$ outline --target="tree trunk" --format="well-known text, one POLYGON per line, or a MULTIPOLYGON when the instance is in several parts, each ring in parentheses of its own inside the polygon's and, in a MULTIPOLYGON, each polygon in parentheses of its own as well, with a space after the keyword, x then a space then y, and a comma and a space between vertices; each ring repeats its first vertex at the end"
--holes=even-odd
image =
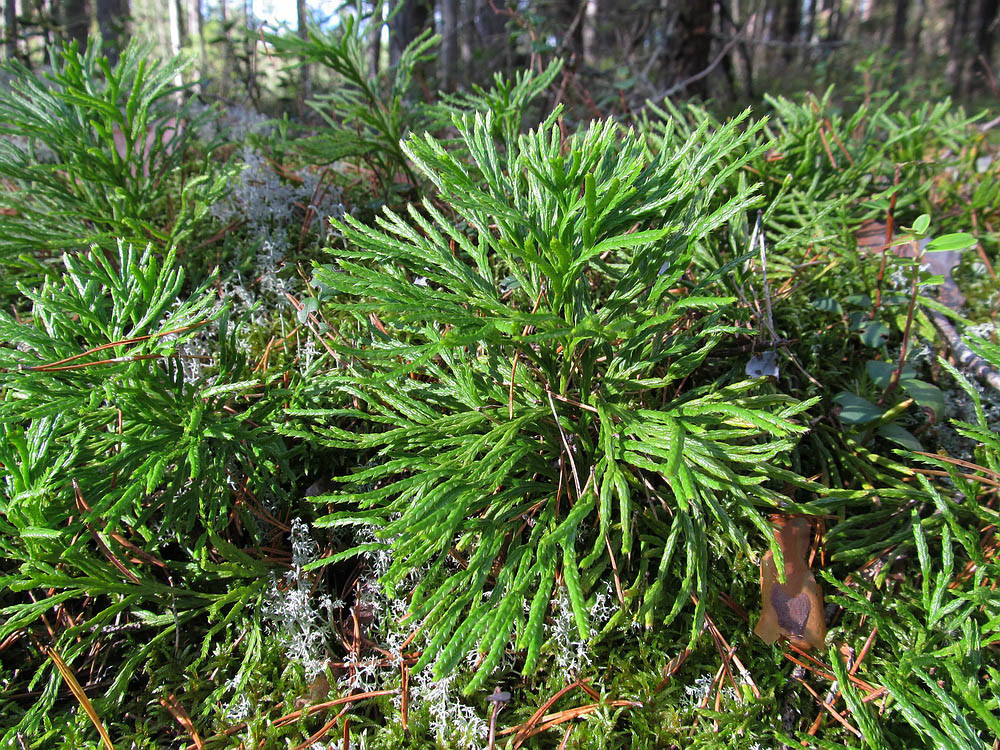
POLYGON ((432 9, 430 0, 401 0, 399 9, 392 17, 390 21, 390 64, 396 66, 404 49, 418 36, 420 32, 432 22, 432 9))
POLYGON ((825 0, 824 9, 827 13, 827 28, 825 38, 826 41, 840 41, 841 35, 842 0, 825 0))
MULTIPOLYGON (((186 11, 187 19, 186 28, 188 40, 192 47, 197 46, 199 54, 198 69, 198 78, 203 81, 208 78, 208 67, 207 52, 203 29, 204 21, 201 5, 201 0, 186 0, 187 4, 186 11)), ((198 90, 200 94, 204 84, 199 82, 198 90)))
POLYGON ((906 49, 906 29, 909 10, 911 0, 896 0, 895 7, 891 38, 890 42, 893 49, 900 52, 906 49))
POLYGON ((87 0, 66 0, 63 9, 63 21, 66 39, 77 41, 81 53, 86 50, 90 21, 90 11, 87 0))
POLYGON ((382 32, 384 27, 384 23, 382 14, 383 10, 383 5, 376 0, 372 4, 372 15, 370 19, 369 44, 370 56, 370 62, 369 71, 372 78, 377 77, 380 67, 380 62, 382 47, 382 32))
MULTIPOLYGON (((673 86, 686 81, 706 70, 710 63, 711 41, 711 29, 713 17, 713 0, 684 0, 683 4, 678 2, 679 10, 673 18, 667 18, 666 50, 668 86, 673 86)), ((684 86, 685 93, 696 96, 708 97, 707 75, 695 81, 691 81, 684 86)))
POLYGON ((962 96, 966 89, 966 79, 965 75, 968 20, 971 0, 955 0, 953 22, 951 33, 949 61, 946 71, 955 95, 962 96))
MULTIPOLYGON (((308 64, 304 59, 299 71, 299 78, 296 102, 300 120, 305 117, 306 109, 306 101, 309 95, 310 81, 310 70, 308 64)), ((296 0, 297 18, 297 32, 299 37, 305 41, 308 37, 308 14, 306 0, 296 0)))
MULTIPOLYGON (((181 51, 182 34, 181 29, 180 14, 177 0, 166 0, 167 4, 169 31, 169 41, 170 55, 174 57, 178 56, 181 51)), ((183 79, 181 71, 177 71, 174 77, 174 85, 179 87, 183 85, 183 79)))
POLYGON ((993 51, 999 6, 998 0, 981 0, 978 15, 976 33, 976 46, 977 58, 973 66, 975 78, 977 85, 984 83, 995 91, 996 83, 992 69, 993 51))
POLYGON ((913 29, 913 35, 910 41, 911 57, 915 60, 919 59, 923 51, 922 44, 922 35, 924 27, 924 21, 927 10, 927 0, 918 0, 917 7, 917 13, 915 21, 911 25, 913 29))
MULTIPOLYGON (((725 36, 747 36, 750 29, 744 29, 741 21, 737 20, 740 16, 740 10, 738 0, 730 0, 731 6, 724 0, 720 4, 720 26, 725 36)), ((735 48, 742 63, 744 82, 744 93, 749 98, 754 98, 754 69, 753 52, 749 44, 745 41, 736 42, 735 48)), ((737 78, 734 62, 734 57, 731 53, 727 58, 727 63, 734 69, 732 75, 737 78)))
POLYGON ((582 32, 583 20, 588 0, 562 0, 557 9, 557 22, 560 29, 560 42, 558 54, 565 57, 570 68, 578 65, 582 56, 583 36, 582 32))
POLYGON ((457 66, 457 32, 458 0, 441 0, 440 4, 442 24, 441 29, 442 38, 439 61, 440 65, 440 87, 445 91, 453 91, 456 83, 455 78, 457 66))
MULTIPOLYGON (((506 38, 506 30, 507 16, 502 13, 506 7, 506 3, 500 0, 466 0, 474 3, 473 12, 473 20, 479 43, 478 50, 484 62, 484 72, 505 71, 509 66, 511 50, 506 38)), ((489 81, 491 75, 480 75, 479 79, 489 81)))
POLYGON ((800 39, 800 35, 802 24, 802 7, 801 0, 786 0, 785 5, 783 37, 788 44, 782 51, 782 57, 787 64, 792 64, 798 55, 798 49, 796 45, 800 39))
POLYGON ((119 58, 122 37, 127 30, 127 26, 130 9, 127 0, 96 0, 96 12, 98 27, 103 43, 104 51, 108 58, 111 65, 116 64, 119 58))
POLYGON ((808 18, 806 30, 806 39, 810 44, 812 44, 816 26, 817 4, 818 0, 808 0, 808 18))
POLYGON ((5 39, 5 45, 6 59, 9 61, 15 60, 18 54, 17 43, 17 17, 16 0, 6 0, 4 11, 5 39))

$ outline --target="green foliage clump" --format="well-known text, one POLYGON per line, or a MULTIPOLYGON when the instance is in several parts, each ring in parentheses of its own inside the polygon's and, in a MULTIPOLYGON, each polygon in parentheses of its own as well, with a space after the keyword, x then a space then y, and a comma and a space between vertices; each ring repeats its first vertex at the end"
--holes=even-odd
MULTIPOLYGON (((581 639, 592 637, 586 606, 595 584, 614 567, 623 578, 625 612, 661 626, 674 618, 692 595, 706 596, 710 525, 745 555, 748 529, 770 536, 762 512, 784 501, 774 481, 796 481, 786 467, 788 453, 805 428, 794 418, 812 404, 785 398, 760 381, 729 382, 727 366, 706 378, 699 369, 739 317, 734 298, 717 292, 726 267, 693 279, 687 272, 698 246, 713 246, 724 225, 756 202, 751 188, 710 206, 719 184, 756 154, 747 145, 760 127, 737 119, 707 137, 650 156, 641 138, 605 120, 563 141, 553 115, 537 129, 497 148, 490 114, 455 118, 469 164, 429 136, 409 140, 403 148, 439 192, 402 216, 387 210, 372 228, 348 217, 336 224, 346 241, 334 264, 318 269, 315 280, 331 297, 329 308, 350 313, 360 324, 379 319, 366 343, 342 351, 349 369, 323 379, 325 384, 359 400, 364 406, 330 413, 358 421, 351 429, 323 427, 317 433, 332 445, 374 452, 375 464, 342 479, 344 490, 318 499, 338 507, 318 525, 374 524, 378 538, 392 545, 393 562, 382 581, 391 591, 412 569, 430 568, 412 595, 412 616, 432 635, 420 664, 434 660, 444 676, 475 646, 484 656, 470 690, 486 680, 512 639, 526 651, 524 673, 535 670, 550 601, 558 581, 566 586, 581 639), (468 561, 457 571, 448 567, 453 552, 468 561), (709 177, 712 164, 729 164, 709 177), (687 385, 697 372, 702 386, 687 385)), ((703 608, 700 604, 692 628, 696 634, 703 608)))
POLYGON ((303 141, 302 150, 317 163, 330 164, 346 159, 357 159, 370 165, 381 183, 384 199, 393 191, 398 176, 404 176, 412 184, 416 184, 415 176, 401 147, 401 142, 411 131, 418 131, 428 124, 426 107, 411 96, 410 90, 415 66, 431 57, 430 52, 441 40, 427 29, 407 45, 395 66, 372 75, 367 47, 369 31, 358 16, 344 15, 335 31, 325 32, 317 28, 310 29, 306 40, 294 35, 269 35, 268 39, 281 54, 293 56, 301 62, 319 64, 338 75, 338 83, 330 92, 317 95, 309 103, 328 126, 320 133, 303 141))
MULTIPOLYGON (((94 43, 82 54, 74 43, 54 53, 52 72, 41 78, 16 61, 4 62, 3 69, 10 77, 10 91, 0 99, 0 177, 10 185, 0 195, 0 257, 6 268, 27 273, 26 280, 56 263, 60 253, 96 244, 113 251, 118 240, 165 249, 179 246, 191 236, 211 205, 223 195, 228 172, 207 160, 207 154, 193 155, 199 127, 211 113, 195 114, 188 104, 176 105, 185 92, 173 84, 185 64, 178 60, 167 63, 148 61, 146 49, 136 42, 129 45, 113 67, 99 53, 100 45, 94 43)), ((13 293, 8 281, 0 294, 13 293)))
MULTIPOLYGON (((165 638, 179 637, 179 629, 215 623, 203 636, 202 659, 213 639, 248 606, 257 607, 267 587, 267 568, 239 548, 260 541, 250 512, 233 501, 288 487, 287 450, 266 424, 279 402, 253 374, 224 309, 215 305, 207 283, 186 299, 177 296, 184 277, 172 253, 159 262, 148 248, 142 254, 123 244, 115 257, 100 250, 65 259, 67 273, 26 294, 33 306, 20 322, 0 312, 0 462, 4 466, 1 553, 4 559, 1 640, 59 609, 72 612, 79 622, 60 631, 53 645, 71 665, 104 640, 103 630, 126 618, 140 626, 118 648, 123 649, 101 707, 121 702, 134 673, 165 638), (185 378, 184 345, 205 326, 217 326, 221 348, 212 366, 185 378), (19 602, 16 591, 51 590, 44 598, 19 602), (235 535, 230 527, 239 518, 244 531, 235 535), (264 397, 245 403, 250 393, 264 397)), ((22 665, 43 688, 42 696, 20 719, 20 728, 32 727, 51 706, 61 681, 42 654, 25 652, 22 665)), ((3 713, 13 717, 19 710, 9 703, 3 713)))

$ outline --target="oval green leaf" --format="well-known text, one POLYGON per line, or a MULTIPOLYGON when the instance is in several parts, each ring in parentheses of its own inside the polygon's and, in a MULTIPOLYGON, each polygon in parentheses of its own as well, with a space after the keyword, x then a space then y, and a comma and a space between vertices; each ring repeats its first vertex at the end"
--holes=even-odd
POLYGON ((953 233, 940 236, 930 241, 926 247, 924 252, 938 252, 956 250, 961 250, 975 245, 977 241, 973 235, 966 233, 953 233))
POLYGON ((885 344, 889 337, 891 332, 889 328, 879 321, 870 321, 862 329, 860 335, 861 341, 867 346, 874 348, 879 348, 885 344))
MULTIPOLYGON (((866 372, 875 385, 881 388, 887 387, 890 381, 893 372, 897 365, 893 363, 882 361, 870 360, 866 362, 866 372)), ((914 368, 907 363, 903 368, 900 376, 900 380, 913 379, 916 375, 914 368)))
POLYGON ((877 432, 880 436, 905 448, 915 451, 922 451, 923 447, 919 440, 911 433, 907 430, 893 423, 889 423, 880 427, 877 432))
POLYGON ((830 312, 838 314, 842 314, 842 309, 839 301, 832 297, 820 297, 810 302, 810 306, 816 309, 826 312, 830 312))
POLYGON ((884 409, 855 394, 846 391, 837 394, 833 400, 842 407, 840 418, 841 422, 848 424, 864 424, 874 421, 882 416, 884 409))
POLYGON ((915 379, 901 381, 900 384, 919 406, 931 409, 936 418, 940 419, 945 409, 945 401, 943 392, 934 385, 915 379))

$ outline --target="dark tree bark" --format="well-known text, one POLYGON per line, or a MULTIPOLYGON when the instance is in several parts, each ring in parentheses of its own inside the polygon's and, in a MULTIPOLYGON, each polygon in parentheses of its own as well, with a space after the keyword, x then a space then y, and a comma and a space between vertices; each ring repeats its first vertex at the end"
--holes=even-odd
POLYGON ((400 7, 393 16, 390 22, 390 64, 397 65, 401 55, 406 46, 411 42, 426 28, 432 23, 433 9, 430 0, 401 0, 400 7))
POLYGON ((818 0, 809 0, 809 4, 808 17, 806 29, 806 39, 811 45, 816 27, 817 5, 818 0))
POLYGON ((890 43, 893 49, 899 51, 905 50, 906 46, 906 29, 909 10, 911 0, 896 0, 891 37, 890 43))
MULTIPOLYGON (((181 12, 177 0, 167 0, 168 19, 169 29, 169 48, 171 57, 175 57, 179 55, 181 51, 182 39, 181 12)), ((182 74, 179 70, 174 77, 174 85, 179 87, 183 85, 183 78, 182 74)))
POLYGON ((184 43, 193 49, 197 47, 199 51, 199 60, 197 68, 199 79, 204 79, 207 74, 207 56, 205 48, 203 33, 203 17, 201 5, 201 0, 182 0, 184 11, 184 43))
POLYGON ((82 53, 86 48, 90 22, 90 10, 87 0, 66 0, 63 7, 63 23, 65 34, 68 40, 76 40, 82 53))
POLYGON ((103 41, 104 49, 109 61, 113 65, 117 63, 121 48, 121 40, 126 31, 130 11, 128 0, 96 0, 96 13, 99 31, 103 41))
MULTIPOLYGON (((720 23, 724 36, 745 34, 746 30, 742 28, 742 23, 736 20, 739 16, 737 0, 722 0, 719 5, 720 23)), ((736 44, 735 48, 742 63, 744 79, 744 92, 747 97, 752 99, 755 95, 754 78, 754 67, 753 52, 750 45, 746 41, 741 41, 736 44)), ((736 67, 733 63, 735 59, 731 53, 724 61, 732 70, 736 67)), ((736 77, 735 70, 730 72, 735 82, 736 77)))
POLYGON ((924 28, 924 21, 927 10, 927 0, 918 0, 916 17, 912 25, 913 31, 912 38, 910 42, 910 53, 913 59, 918 59, 922 51, 922 35, 924 28))
MULTIPOLYGON (((44 43, 43 60, 44 65, 51 66, 52 62, 51 53, 53 41, 53 31, 56 31, 59 15, 59 9, 53 5, 52 0, 32 0, 41 28, 41 35, 44 43)), ((31 63, 30 52, 30 47, 26 47, 25 54, 25 61, 29 68, 31 63)))
POLYGON ((827 13, 827 31, 825 37, 826 41, 839 41, 841 38, 842 0, 825 0, 824 5, 824 9, 827 13))
POLYGON ((992 70, 993 50, 995 39, 995 33, 1000 5, 997 0, 981 0, 978 11, 976 34, 976 48, 977 58, 973 66, 976 84, 985 84, 991 88, 996 86, 995 76, 992 70))
POLYGON ((441 33, 442 38, 439 57, 440 69, 440 85, 443 90, 448 91, 454 90, 456 81, 458 38, 458 0, 440 0, 440 7, 442 24, 441 33))
POLYGON ((480 67, 486 75, 480 75, 479 79, 488 80, 493 72, 500 70, 507 71, 511 66, 511 50, 507 40, 506 30, 507 16, 503 14, 506 4, 501 0, 465 0, 473 3, 473 20, 478 42, 478 51, 485 65, 480 67))
POLYGON ((578 64, 582 55, 583 39, 583 17, 586 11, 587 0, 560 0, 556 12, 556 20, 560 38, 558 54, 566 58, 571 67, 578 64))
POLYGON ((4 11, 5 35, 5 46, 6 58, 8 61, 16 59, 18 54, 17 43, 18 34, 17 25, 17 19, 16 0, 6 0, 4 11))
POLYGON ((968 28, 971 0, 955 0, 947 73, 953 90, 956 96, 962 96, 966 90, 966 81, 965 70, 967 63, 968 28))
POLYGON ((784 40, 790 44, 781 52, 785 63, 792 63, 798 55, 798 49, 795 45, 799 40, 802 24, 802 9, 801 0, 786 0, 785 4, 783 36, 784 40))
MULTIPOLYGON (((304 118, 306 111, 306 101, 309 95, 310 81, 310 69, 308 63, 304 61, 299 70, 299 78, 296 102, 299 118, 304 118)), ((297 20, 297 35, 305 41, 308 37, 308 13, 306 0, 296 0, 297 20)))
MULTIPOLYGON (((710 65, 711 42, 711 32, 714 4, 713 0, 685 0, 679 4, 679 11, 673 19, 673 30, 668 27, 666 36, 668 47, 666 51, 668 86, 673 86, 689 80, 706 69, 710 65)), ((688 83, 685 87, 686 93, 697 96, 708 97, 707 76, 688 83)))

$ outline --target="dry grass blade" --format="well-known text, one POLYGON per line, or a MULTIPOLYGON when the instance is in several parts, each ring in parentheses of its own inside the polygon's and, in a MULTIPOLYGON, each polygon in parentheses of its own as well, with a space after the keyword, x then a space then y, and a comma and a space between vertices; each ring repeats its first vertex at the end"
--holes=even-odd
MULTIPOLYGON (((866 640, 857 658, 850 666, 849 671, 849 675, 854 676, 869 652, 874 642, 878 632, 877 626, 872 631, 866 640)), ((822 724, 824 716, 824 712, 820 711, 807 733, 814 736, 822 724)), ((823 703, 822 707, 824 710, 834 705, 840 693, 839 689, 831 692, 823 703)))
POLYGON ((313 734, 300 744, 294 746, 291 750, 305 750, 321 740, 335 727, 337 723, 347 710, 346 707, 313 734))
POLYGON ((400 651, 401 685, 401 722, 404 733, 408 732, 409 683, 409 669, 401 647, 400 651))
MULTIPOLYGON (((793 656, 787 652, 783 652, 783 656, 790 661, 822 677, 834 681, 836 678, 831 669, 823 662, 818 660, 805 651, 797 647, 795 644, 789 643, 790 648, 805 659, 813 664, 804 662, 793 656)), ((876 687, 865 681, 849 673, 850 682, 870 695, 885 690, 881 687, 876 687)))
MULTIPOLYGON (((995 478, 1000 479, 1000 473, 988 468, 972 462, 940 454, 921 451, 915 451, 916 454, 939 460, 977 472, 980 472, 991 475, 995 478)), ((978 477, 970 477, 976 479, 982 479, 978 477)))
MULTIPOLYGON (((95 353, 120 346, 128 345, 153 339, 186 332, 205 325, 208 321, 204 320, 189 325, 152 334, 118 340, 97 346, 75 355, 59 360, 41 365, 26 367, 22 369, 33 371, 60 370, 72 368, 60 366, 95 353)), ((87 364, 98 364, 117 361, 118 357, 110 360, 104 360, 100 362, 92 362, 87 364)), ((146 359, 151 356, 160 356, 158 355, 147 355, 146 359)))
POLYGON ((194 726, 189 715, 172 692, 166 698, 160 697, 160 704, 166 708, 188 734, 197 750, 202 750, 204 745, 194 726))
POLYGON ((685 648, 682 652, 670 660, 663 669, 664 678, 657 685, 654 689, 654 693, 658 693, 665 687, 691 654, 691 649, 685 648))
MULTIPOLYGON (((100 550, 116 569, 120 571, 128 580, 137 585, 141 584, 140 579, 121 562, 110 549, 90 523, 83 521, 90 534, 100 550)), ((82 491, 76 479, 74 477, 71 481, 75 494, 76 501, 78 506, 82 512, 87 512, 91 510, 83 498, 82 491)))
POLYGON ((72 671, 57 652, 52 647, 43 647, 44 654, 51 659, 72 693, 86 713, 98 732, 106 750, 114 750, 114 746, 101 720, 88 697, 72 671))
POLYGON ((565 732, 558 748, 558 750, 564 750, 567 745, 570 736, 572 732, 574 725, 570 723, 566 728, 565 732))

